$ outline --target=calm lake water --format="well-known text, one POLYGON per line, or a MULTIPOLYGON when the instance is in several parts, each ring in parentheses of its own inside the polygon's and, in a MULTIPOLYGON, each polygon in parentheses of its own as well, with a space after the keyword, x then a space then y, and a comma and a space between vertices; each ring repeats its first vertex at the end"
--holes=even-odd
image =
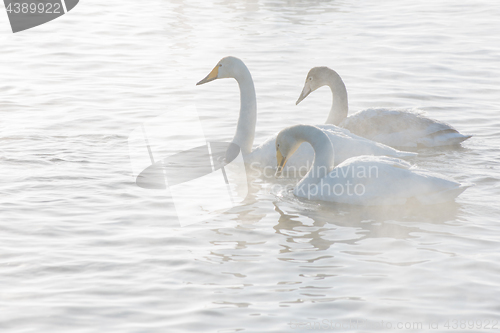
MULTIPOLYGON (((497 201, 500 195, 500 7, 497 1, 339 1, 317 0, 182 1, 152 0, 146 2, 85 0, 63 17, 36 28, 12 35, 6 15, 0 13, 0 285, 0 331, 11 332, 306 332, 316 322, 333 331, 367 332, 418 326, 403 331, 451 332, 500 330, 500 206, 497 201), (130 133, 144 122, 165 114, 175 119, 180 108, 194 104, 202 120, 205 136, 210 140, 230 140, 235 131, 240 96, 235 80, 220 80, 198 87, 194 86, 226 55, 238 56, 248 65, 255 82, 258 104, 256 146, 281 128, 298 123, 317 124, 325 122, 331 101, 329 88, 322 88, 295 107, 309 68, 328 65, 341 75, 349 92, 350 113, 369 107, 415 108, 474 137, 457 148, 426 150, 411 163, 477 185, 464 192, 454 203, 439 206, 380 209, 349 208, 302 201, 273 193, 266 182, 255 182, 256 189, 245 203, 203 223, 180 228, 171 197, 166 192, 137 188, 132 177, 127 140, 130 133), (332 324, 360 321, 364 327, 338 329, 332 324)), ((190 143, 190 124, 186 124, 184 141, 190 143)))

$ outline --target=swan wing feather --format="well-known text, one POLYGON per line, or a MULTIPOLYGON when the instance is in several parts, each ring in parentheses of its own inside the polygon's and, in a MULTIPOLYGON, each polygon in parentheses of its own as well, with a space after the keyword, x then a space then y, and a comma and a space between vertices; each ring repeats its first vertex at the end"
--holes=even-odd
POLYGON ((461 184, 448 177, 425 170, 413 167, 407 162, 397 158, 376 156, 362 156, 351 158, 338 165, 331 173, 317 184, 319 190, 302 189, 296 188, 294 192, 296 195, 310 199, 357 205, 399 205, 404 204, 410 199, 414 198, 424 204, 434 204, 452 200, 468 187, 461 184), (306 192, 306 196, 300 195, 306 192))
MULTIPOLYGON (((404 158, 416 156, 417 153, 400 151, 380 143, 352 134, 349 130, 332 125, 326 125, 322 124, 316 126, 328 135, 335 152, 335 164, 339 164, 348 159, 355 156, 365 155, 388 156, 404 158)), ((275 169, 277 164, 275 143, 277 134, 270 137, 263 143, 257 147, 249 154, 245 158, 245 162, 252 165, 256 168, 271 168, 275 169)), ((299 148, 289 159, 284 172, 291 172, 300 170, 302 172, 307 171, 312 164, 314 157, 314 151, 310 144, 304 142, 299 148)))
POLYGON ((354 133, 375 141, 394 147, 408 148, 433 147, 457 144, 471 137, 460 133, 449 124, 436 120, 425 117, 422 112, 415 110, 391 110, 383 108, 370 108, 356 113, 347 118, 343 121, 342 126, 354 133))

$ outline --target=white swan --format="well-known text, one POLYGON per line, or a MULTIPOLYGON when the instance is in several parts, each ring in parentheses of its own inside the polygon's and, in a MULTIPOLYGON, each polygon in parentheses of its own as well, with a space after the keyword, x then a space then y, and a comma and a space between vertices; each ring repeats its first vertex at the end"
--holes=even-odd
MULTIPOLYGON (((257 117, 257 107, 255 90, 251 74, 245 64, 238 58, 230 56, 221 59, 209 74, 196 85, 200 85, 220 78, 234 78, 238 83, 240 91, 240 112, 235 135, 232 142, 239 146, 245 159, 245 163, 249 164, 258 168, 276 168, 275 135, 270 138, 252 151, 257 117)), ((397 157, 404 157, 415 156, 416 153, 402 152, 381 144, 352 134, 347 130, 331 125, 319 125, 318 127, 326 133, 336 150, 338 163, 352 156, 365 155, 385 155, 397 157)), ((305 168, 305 172, 310 166, 315 153, 309 145, 303 145, 290 160, 286 170, 290 172, 297 171, 305 168)), ((230 155, 238 152, 229 152, 230 155)))
POLYGON ((377 108, 360 111, 348 117, 348 100, 346 88, 340 76, 333 70, 327 67, 314 67, 309 72, 301 94, 296 103, 297 105, 313 91, 325 85, 329 86, 332 92, 333 100, 329 116, 326 123, 336 125, 346 129, 357 135, 397 148, 413 148, 447 146, 457 144, 471 137, 460 133, 450 125, 436 120, 430 119, 414 112, 388 110, 381 108, 377 108))
POLYGON ((277 175, 280 175, 282 168, 303 142, 307 142, 312 145, 315 155, 312 166, 306 175, 296 186, 293 193, 299 197, 310 199, 357 205, 398 205, 405 204, 409 199, 414 198, 424 204, 435 204, 452 200, 471 185, 463 185, 447 177, 421 169, 414 168, 407 162, 396 158, 377 156, 361 156, 348 159, 334 168, 334 149, 327 135, 319 128, 309 125, 296 125, 284 129, 278 134, 275 145, 278 166, 277 175))

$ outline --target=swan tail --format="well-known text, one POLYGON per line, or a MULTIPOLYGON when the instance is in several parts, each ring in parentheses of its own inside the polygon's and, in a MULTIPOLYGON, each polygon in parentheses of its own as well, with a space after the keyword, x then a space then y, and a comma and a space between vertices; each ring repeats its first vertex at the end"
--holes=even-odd
POLYGON ((428 147, 436 147, 457 145, 466 140, 472 137, 472 135, 466 135, 462 134, 455 130, 443 130, 445 131, 440 131, 427 136, 419 142, 419 146, 428 147))
POLYGON ((459 133, 458 132, 459 136, 457 136, 452 140, 450 141, 453 141, 452 144, 458 144, 472 137, 472 135, 464 135, 459 133))
POLYGON ((416 199, 423 204, 429 205, 442 203, 452 201, 468 188, 473 186, 476 184, 460 184, 459 186, 439 192, 417 196, 416 199))

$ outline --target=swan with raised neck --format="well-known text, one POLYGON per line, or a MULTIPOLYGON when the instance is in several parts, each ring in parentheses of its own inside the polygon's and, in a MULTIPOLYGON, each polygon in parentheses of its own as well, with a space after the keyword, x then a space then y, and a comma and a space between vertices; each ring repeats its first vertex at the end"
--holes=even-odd
POLYGON ((301 94, 296 103, 297 105, 313 91, 325 85, 329 87, 332 93, 332 105, 326 123, 342 127, 357 135, 397 148, 408 148, 433 147, 456 145, 472 136, 462 134, 450 125, 440 121, 428 118, 417 112, 379 108, 373 108, 361 111, 348 117, 348 100, 346 87, 339 74, 328 67, 314 67, 309 71, 301 94))
POLYGON ((243 154, 247 154, 251 153, 254 139, 257 117, 257 110, 256 95, 252 77, 246 65, 238 58, 232 56, 228 56, 220 60, 210 73, 203 79, 196 84, 200 85, 217 79, 226 78, 234 78, 238 84, 240 92, 240 109, 236 132, 232 142, 239 146, 243 154))
POLYGON ((347 118, 348 112, 348 97, 345 85, 339 74, 330 68, 322 66, 324 67, 315 67, 310 70, 308 74, 301 94, 296 102, 298 104, 309 95, 309 94, 317 89, 326 85, 331 89, 332 95, 332 105, 327 119, 326 124, 340 125, 343 120, 347 118))

